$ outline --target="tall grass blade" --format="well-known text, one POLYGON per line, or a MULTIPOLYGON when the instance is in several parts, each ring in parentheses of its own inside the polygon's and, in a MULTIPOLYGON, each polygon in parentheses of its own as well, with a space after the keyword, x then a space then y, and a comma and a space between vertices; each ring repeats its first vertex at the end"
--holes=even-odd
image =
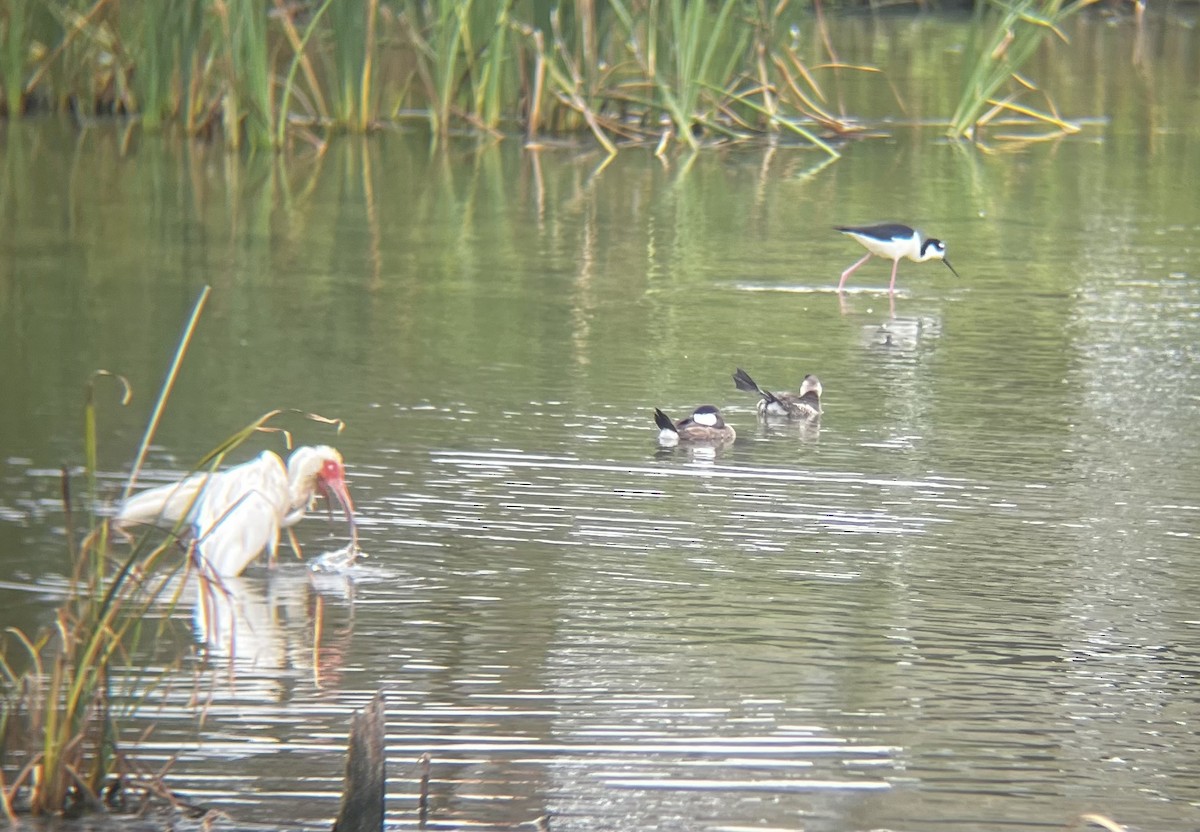
POLYGON ((151 416, 138 449, 136 457, 123 493, 122 499, 127 499, 132 491, 151 442, 161 418, 167 400, 174 385, 181 364, 194 333, 204 306, 211 291, 211 287, 206 285, 198 297, 175 352, 151 416))
POLYGON ((822 150, 832 158, 836 159, 842 156, 837 150, 801 125, 790 119, 783 118, 778 115, 768 112, 766 108, 752 100, 747 96, 734 96, 741 104, 760 113, 772 122, 804 139, 822 150))
MULTIPOLYGON (((121 661, 143 649, 149 630, 143 626, 154 606, 168 593, 173 571, 154 573, 162 554, 176 550, 168 541, 148 553, 139 543, 110 576, 106 536, 101 522, 84 540, 83 549, 76 553, 66 597, 50 626, 34 640, 18 630, 8 629, 5 640, 20 645, 22 652, 4 651, 0 656, 4 711, 0 723, 0 769, 17 772, 13 783, 1 783, 4 812, 11 818, 18 791, 28 796, 23 802, 34 815, 57 815, 102 809, 100 795, 113 773, 118 753, 112 691, 117 679, 135 702, 147 694, 143 670, 122 668, 121 661), (25 713, 24 723, 14 732, 11 715, 19 709, 25 713), (14 659, 23 655, 28 666, 18 670, 14 659)), ((141 461, 208 293, 207 287, 196 303, 164 383, 139 455, 141 461)), ((96 460, 94 387, 101 377, 121 378, 100 370, 88 381, 85 426, 90 488, 96 460)), ((272 410, 219 444, 205 459, 215 468, 227 453, 260 430, 271 430, 266 423, 279 412, 272 410)), ((179 602, 179 588, 166 598, 171 606, 179 602)), ((70 490, 64 478, 63 499, 70 505, 70 490)), ((170 624, 170 617, 162 618, 158 630, 170 624)))
POLYGON ((365 31, 364 59, 361 71, 359 110, 360 119, 358 126, 359 132, 365 132, 375 118, 375 109, 373 104, 374 88, 374 75, 376 44, 376 30, 378 19, 378 0, 368 0, 366 33, 365 31))
MULTIPOLYGON (((323 121, 328 119, 328 112, 323 93, 311 60, 306 52, 307 45, 329 7, 330 1, 326 0, 315 10, 308 15, 308 22, 303 36, 297 31, 292 12, 295 7, 289 7, 284 0, 273 0, 274 12, 293 51, 293 58, 281 94, 279 109, 280 121, 286 124, 290 112, 288 101, 292 93, 295 75, 298 69, 303 71, 308 89, 308 95, 313 102, 315 115, 323 121)), ((282 140, 276 143, 282 146, 282 140)))
POLYGON ((205 101, 200 89, 200 84, 203 79, 201 68, 206 62, 202 48, 205 16, 203 6, 199 3, 180 2, 170 4, 176 13, 170 24, 177 33, 178 54, 176 60, 179 77, 179 101, 175 112, 182 117, 184 128, 188 135, 194 135, 201 126, 197 121, 203 113, 205 101))
POLYGON ((363 132, 371 119, 369 100, 372 88, 372 56, 377 0, 357 0, 348 3, 343 1, 327 6, 333 54, 334 119, 338 127, 363 132))
POLYGON ((9 3, 0 18, 3 25, 3 36, 0 40, 0 73, 3 77, 4 109, 10 119, 17 119, 23 114, 25 90, 24 80, 29 42, 28 32, 32 15, 36 13, 37 3, 9 3))
POLYGON ((617 148, 608 136, 597 115, 581 93, 584 83, 576 61, 568 50, 563 40, 557 12, 551 12, 551 24, 554 36, 556 54, 563 65, 563 69, 559 69, 555 61, 546 62, 545 65, 552 82, 557 89, 561 99, 581 116, 597 140, 606 150, 610 159, 617 154, 617 148))
POLYGON ((272 105, 272 76, 266 27, 266 11, 260 0, 213 0, 212 7, 219 24, 218 53, 223 74, 221 80, 225 93, 222 108, 226 144, 232 148, 239 148, 245 140, 253 146, 270 146, 274 139, 273 120, 278 117, 272 105))
MULTIPOLYGON (((276 147, 283 147, 284 143, 291 98, 297 72, 305 62, 305 49, 309 41, 318 29, 318 25, 335 0, 325 0, 313 14, 302 36, 292 41, 294 56, 284 80, 280 96, 280 112, 276 122, 276 147)), ((315 80, 309 80, 315 94, 319 96, 319 89, 315 84, 315 80)), ((324 99, 318 98, 318 107, 323 113, 324 107, 324 99)), ((311 67, 305 72, 311 77, 311 67)))
POLYGON ((719 125, 710 117, 716 108, 712 106, 702 111, 700 104, 703 90, 728 90, 735 70, 743 63, 751 35, 751 29, 742 21, 735 27, 733 14, 739 4, 733 0, 723 0, 715 4, 716 12, 711 12, 709 3, 694 3, 687 0, 666 0, 667 8, 660 21, 658 16, 659 2, 651 2, 644 17, 637 17, 622 0, 612 0, 611 8, 623 26, 646 81, 655 90, 657 105, 673 122, 678 138, 694 150, 698 146, 695 131, 700 124, 716 130, 719 125), (659 53, 667 55, 667 69, 660 68, 659 53), (718 65, 715 61, 719 49, 725 52, 725 60, 718 65))
MULTIPOLYGON (((436 141, 460 126, 494 134, 518 120, 530 139, 542 132, 589 130, 610 154, 627 138, 642 144, 676 142, 695 148, 706 133, 740 139, 765 131, 796 131, 789 109, 842 133, 851 129, 791 48, 781 45, 791 16, 788 0, 583 0, 569 4, 545 0, 306 0, 162 0, 132 4, 117 0, 22 0, 0 6, 0 99, 13 117, 29 104, 85 114, 97 110, 141 113, 140 126, 153 131, 177 118, 190 135, 208 136, 223 124, 227 146, 282 147, 297 123, 292 108, 344 131, 366 132, 384 115, 402 119, 402 109, 422 109, 436 141)), ((1062 38, 1061 21, 1092 0, 979 0, 971 56, 950 131, 964 136, 996 100, 1008 100, 1008 86, 1048 33, 1062 38)), ((832 66, 840 65, 819 3, 815 21, 832 66)))
POLYGON ((1019 75, 1021 68, 1035 52, 1048 33, 1063 37, 1058 27, 1068 17, 1097 0, 1019 0, 1011 5, 999 5, 1001 13, 990 31, 985 31, 988 3, 977 4, 974 25, 974 41, 964 53, 979 55, 965 81, 963 91, 950 123, 949 134, 953 136, 967 136, 1003 85, 1019 75))
MULTIPOLYGON (((102 555, 107 549, 107 525, 97 522, 96 508, 98 504, 97 485, 98 457, 98 446, 96 429, 95 385, 100 378, 111 378, 120 383, 122 393, 120 403, 126 407, 131 399, 131 387, 124 377, 105 370, 97 370, 90 377, 86 387, 84 441, 88 513, 90 527, 100 529, 99 545, 90 547, 98 559, 90 566, 98 582, 103 582, 103 568, 102 555)), ((68 481, 64 473, 64 505, 70 518, 71 502, 67 493, 68 481)), ((75 559, 73 531, 68 522, 68 533, 73 561, 75 559)))
POLYGON ((499 4, 485 51, 475 95, 475 115, 481 127, 493 132, 498 132, 504 103, 502 97, 505 87, 505 69, 512 59, 510 46, 511 28, 510 13, 511 3, 507 1, 499 4))
POLYGON ((137 69, 131 81, 135 103, 140 113, 143 127, 148 130, 159 130, 175 108, 171 85, 181 51, 178 39, 184 34, 176 25, 177 10, 185 4, 163 2, 148 4, 141 15, 123 17, 122 20, 132 20, 138 30, 129 41, 138 46, 137 69))

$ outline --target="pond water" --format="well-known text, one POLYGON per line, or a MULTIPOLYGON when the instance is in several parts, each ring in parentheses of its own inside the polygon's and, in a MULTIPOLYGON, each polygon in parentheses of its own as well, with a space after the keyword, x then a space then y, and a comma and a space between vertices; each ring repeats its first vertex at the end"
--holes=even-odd
MULTIPOLYGON (((128 729, 130 753, 182 793, 242 821, 323 823, 336 813, 349 714, 381 689, 387 696, 390 825, 415 828, 420 754, 431 754, 430 826, 507 830, 549 814, 553 830, 974 830, 1059 828, 1090 811, 1148 830, 1200 828, 1200 551, 1200 377, 1196 363, 1200 332, 1200 52, 1189 20, 1155 21, 1141 37, 1129 22, 1097 18, 1073 23, 1073 40, 1031 68, 1066 116, 1092 117, 1078 135, 1050 142, 961 145, 908 125, 848 146, 835 164, 801 147, 723 149, 665 161, 628 151, 607 166, 585 146, 540 150, 462 140, 443 153, 408 133, 336 141, 324 158, 241 158, 102 125, 10 124, 3 135, 0 258, 0 624, 30 628, 47 623, 68 567, 57 469, 82 461, 84 382, 95 368, 125 374, 136 394, 125 409, 103 382, 98 388, 105 511, 118 497, 181 328, 202 286, 214 287, 141 480, 165 483, 242 425, 278 406, 345 419, 343 434, 290 412, 275 420, 304 444, 335 443, 346 457, 367 562, 354 576, 313 575, 294 558, 231 581, 228 616, 203 623, 186 603, 178 611, 180 642, 149 661, 164 662, 196 638, 208 661, 186 661, 128 729), (885 292, 890 265, 874 259, 851 278, 843 298, 831 289, 862 250, 830 227, 879 220, 912 222, 946 241, 960 280, 938 263, 902 263, 894 303, 885 292), (824 383, 820 426, 763 425, 730 376, 740 365, 767 388, 794 389, 809 371, 824 383), (699 403, 719 404, 739 439, 719 453, 658 450, 652 408, 682 416, 699 403)), ((950 112, 958 83, 936 69, 956 60, 965 27, 938 18, 844 21, 842 58, 884 66, 914 119, 950 112)), ((314 515, 297 527, 308 557, 345 545, 345 527, 314 515)), ((849 112, 885 112, 891 91, 864 81, 841 90, 849 112)), ((283 442, 266 434, 238 458, 283 442)))

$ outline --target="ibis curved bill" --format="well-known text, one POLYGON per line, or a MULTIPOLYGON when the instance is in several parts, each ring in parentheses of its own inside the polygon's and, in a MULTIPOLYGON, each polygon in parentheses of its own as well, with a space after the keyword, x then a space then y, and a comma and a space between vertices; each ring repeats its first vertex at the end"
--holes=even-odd
POLYGON ((318 495, 340 502, 354 533, 354 508, 345 481, 342 455, 330 446, 302 446, 291 453, 286 466, 277 454, 266 450, 246 463, 219 472, 193 474, 178 483, 156 487, 132 496, 122 504, 115 518, 118 528, 148 524, 170 529, 180 525, 189 527, 196 540, 197 563, 216 576, 237 576, 265 549, 275 556, 281 531, 300 522, 318 495))

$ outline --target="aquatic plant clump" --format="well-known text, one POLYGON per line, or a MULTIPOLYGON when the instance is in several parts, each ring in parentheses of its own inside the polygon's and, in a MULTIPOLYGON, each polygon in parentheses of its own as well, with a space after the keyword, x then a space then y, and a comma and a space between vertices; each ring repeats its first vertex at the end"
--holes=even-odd
MULTIPOLYGON (((148 534, 131 540, 131 547, 112 545, 116 536, 130 537, 98 513, 96 388, 105 380, 120 385, 122 405, 130 402, 130 385, 121 377, 107 371, 96 371, 86 386, 84 417, 85 528, 77 531, 70 472, 64 468, 61 478, 67 554, 71 568, 52 622, 34 635, 11 627, 0 638, 0 809, 12 824, 21 814, 74 816, 107 808, 140 807, 161 797, 173 806, 181 804, 161 783, 161 773, 143 773, 121 752, 118 716, 143 712, 177 664, 192 655, 189 649, 172 650, 149 669, 137 657, 158 656, 163 645, 175 644, 168 631, 176 625, 167 612, 179 605, 185 582, 177 579, 186 572, 199 571, 202 587, 209 584, 203 569, 195 570, 197 542, 189 533, 186 507, 156 544, 148 534)), ((150 418, 129 477, 127 496, 137 477, 209 293, 207 286, 194 306, 150 418)), ((196 472, 215 472, 227 455, 259 432, 281 432, 268 424, 280 412, 274 410, 258 418, 214 448, 196 467, 196 472)), ((308 418, 341 428, 341 421, 307 414, 308 418)), ((203 500, 203 489, 192 494, 192 501, 203 500)))
MULTIPOLYGON (((828 103, 823 88, 840 74, 878 70, 838 62, 821 7, 760 0, 619 0, 560 3, 543 0, 417 0, 338 2, 331 0, 176 0, 133 4, 119 0, 50 0, 7 4, 0 12, 0 106, 12 119, 32 111, 68 111, 83 121, 101 114, 136 116, 145 130, 180 129, 189 136, 217 138, 227 145, 282 148, 297 141, 322 149, 332 132, 362 132, 415 119, 426 123, 438 141, 457 130, 492 135, 519 134, 532 143, 544 136, 587 132, 610 153, 628 144, 689 147, 774 134, 837 156, 832 140, 862 130, 828 103)), ((976 3, 980 19, 976 69, 964 82, 963 100, 952 120, 955 134, 964 134, 1055 22, 1091 0, 1026 0, 994 21, 982 19, 987 2, 976 3)))

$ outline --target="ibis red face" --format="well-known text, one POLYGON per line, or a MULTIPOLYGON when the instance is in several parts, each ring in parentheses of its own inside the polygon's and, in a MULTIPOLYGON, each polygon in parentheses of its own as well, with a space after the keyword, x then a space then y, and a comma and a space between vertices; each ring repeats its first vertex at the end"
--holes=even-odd
POLYGON ((352 538, 356 541, 357 537, 354 519, 354 506, 346 485, 344 467, 338 460, 328 459, 323 463, 317 478, 318 488, 325 497, 332 502, 331 496, 337 499, 343 510, 351 527, 352 538))

